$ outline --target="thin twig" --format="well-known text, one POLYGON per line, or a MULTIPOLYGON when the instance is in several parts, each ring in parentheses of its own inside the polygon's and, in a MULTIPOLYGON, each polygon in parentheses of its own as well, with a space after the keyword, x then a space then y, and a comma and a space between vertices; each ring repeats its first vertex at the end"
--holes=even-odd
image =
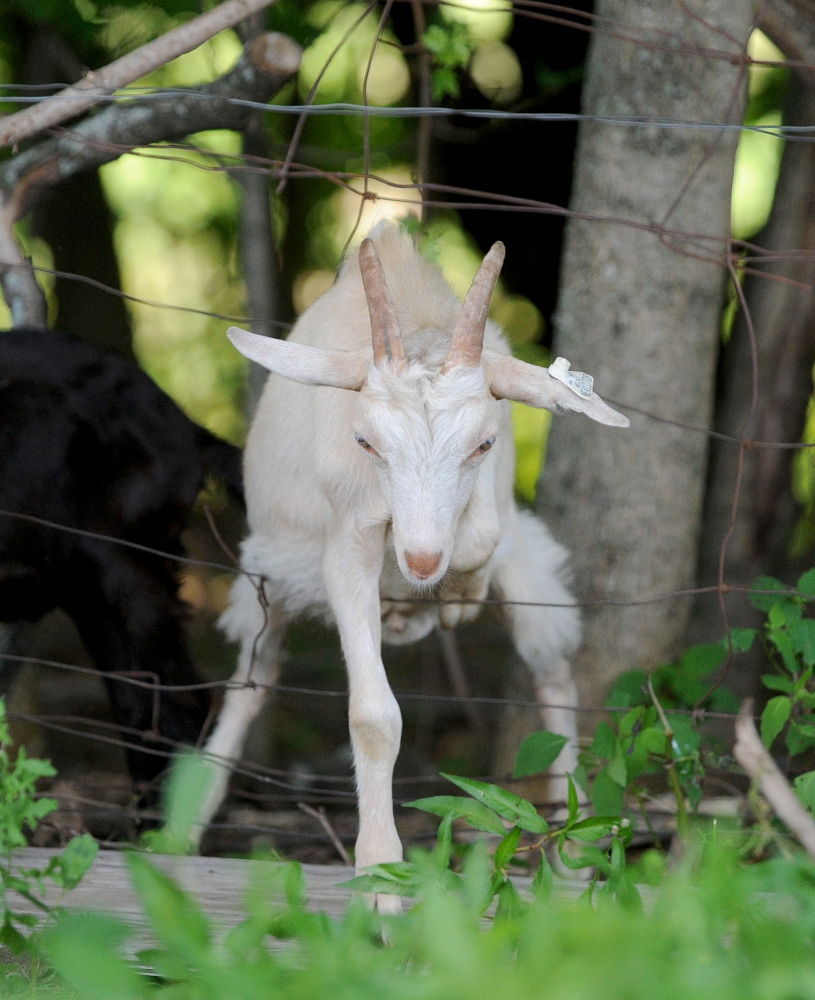
POLYGON ((743 701, 735 726, 736 741, 733 755, 755 783, 776 814, 785 824, 811 857, 815 858, 815 821, 798 799, 791 785, 775 763, 761 741, 752 717, 753 699, 749 698, 743 701))
POLYGON ((649 694, 664 728, 666 739, 665 758, 669 782, 677 804, 677 831, 682 842, 687 841, 689 830, 689 824, 684 791, 679 780, 673 750, 674 731, 658 698, 653 687, 651 670, 647 675, 647 685, 649 694))
POLYGON ((319 822, 327 834, 342 860, 345 865, 352 866, 353 863, 345 847, 337 835, 327 817, 324 808, 315 809, 303 802, 297 802, 298 807, 301 811, 315 819, 319 822))

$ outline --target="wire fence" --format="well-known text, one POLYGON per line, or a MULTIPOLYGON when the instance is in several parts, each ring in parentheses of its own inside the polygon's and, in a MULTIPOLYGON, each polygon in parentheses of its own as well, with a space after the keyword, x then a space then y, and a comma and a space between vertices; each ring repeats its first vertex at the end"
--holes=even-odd
MULTIPOLYGON (((747 276, 812 292, 812 283, 765 270, 776 262, 815 262, 815 250, 804 248, 766 249, 755 242, 668 226, 667 219, 650 221, 576 211, 565 206, 503 192, 421 181, 398 183, 371 170, 367 134, 363 141, 366 167, 358 171, 332 170, 295 160, 298 131, 284 158, 219 153, 188 143, 137 149, 84 136, 59 127, 50 134, 69 137, 74 145, 103 150, 107 154, 171 160, 198 171, 220 172, 234 178, 251 172, 282 183, 289 179, 327 181, 364 202, 374 199, 397 205, 407 202, 434 210, 539 214, 636 229, 655 235, 674 252, 721 268, 731 279, 751 341, 753 389, 741 434, 732 435, 665 416, 620 399, 608 400, 620 409, 735 448, 740 462, 732 486, 732 517, 721 543, 720 576, 714 585, 636 596, 623 600, 574 601, 572 607, 631 607, 710 595, 720 600, 723 630, 731 646, 725 672, 733 655, 732 626, 724 599, 728 594, 782 594, 812 599, 789 585, 783 591, 754 589, 748 581, 729 581, 724 570, 727 547, 735 524, 742 482, 742 462, 747 451, 801 451, 812 448, 815 442, 764 440, 745 433, 757 399, 758 360, 749 304, 740 281, 747 276), (389 194, 371 193, 370 186, 374 181, 389 194)), ((367 123, 372 118, 449 119, 514 124, 592 123, 609 129, 691 131, 717 138, 729 132, 769 134, 787 143, 815 142, 815 125, 765 125, 650 116, 521 111, 431 106, 382 107, 351 103, 270 105, 241 100, 231 102, 266 115, 295 115, 301 123, 316 115, 357 116, 367 123)), ((678 52, 741 67, 782 65, 799 72, 815 72, 815 60, 756 60, 750 56, 743 41, 724 35, 722 48, 699 46, 660 28, 634 28, 559 5, 526 0, 514 0, 513 15, 638 44, 643 50, 674 55, 678 52)), ((237 684, 229 679, 181 685, 163 684, 160 679, 117 673, 114 681, 150 692, 155 700, 153 732, 125 731, 111 723, 77 716, 11 712, 13 720, 105 745, 171 758, 179 747, 158 732, 158 704, 163 693, 199 690, 226 691, 237 684)), ((243 760, 230 763, 232 770, 260 791, 235 793, 256 806, 279 808, 305 803, 315 805, 350 805, 355 801, 351 773, 314 774, 309 771, 275 769, 243 760)), ((0 510, 0 518, 16 518, 48 528, 139 550, 184 567, 230 574, 245 573, 236 563, 186 557, 10 510, 0 510)), ((106 293, 149 308, 195 314, 247 325, 252 317, 224 314, 186 305, 145 299, 81 274, 31 265, 36 272, 86 284, 106 293)), ((458 708, 469 705, 500 709, 511 707, 537 712, 541 703, 530 699, 397 690, 398 702, 458 708)), ((182 96, 202 101, 225 99, 193 91, 132 86, 100 99, 98 103, 167 102, 182 96)), ((25 107, 60 98, 58 85, 30 86, 5 84, 0 87, 0 103, 25 107)), ((0 652, 0 659, 9 663, 45 666, 55 670, 110 679, 110 672, 55 660, 0 652)), ((247 683, 279 694, 308 699, 346 699, 346 690, 279 684, 264 685, 250 679, 247 683)), ((103 808, 135 822, 151 818, 151 810, 73 796, 81 804, 103 808)), ((276 835, 326 841, 326 832, 289 831, 264 824, 242 827, 276 835)), ((397 793, 403 802, 411 785, 433 784, 443 779, 425 774, 396 778, 397 793)), ((448 603, 500 607, 509 604, 540 607, 563 606, 530 601, 456 599, 448 603)), ((601 705, 559 706, 591 717, 628 710, 601 705)), ((724 722, 735 720, 735 713, 705 711, 703 717, 724 722)), ((400 598, 402 604, 440 603, 435 598, 400 598)), ((254 583, 262 600, 263 578, 247 572, 254 583)), ((270 323, 284 331, 290 325, 273 319, 270 323)), ((677 193, 677 202, 686 195, 686 187, 677 193)), ((226 831, 230 823, 212 825, 226 831)), ((392 6, 386 3, 382 20, 392 6)), ((380 31, 372 49, 381 43, 380 31)))

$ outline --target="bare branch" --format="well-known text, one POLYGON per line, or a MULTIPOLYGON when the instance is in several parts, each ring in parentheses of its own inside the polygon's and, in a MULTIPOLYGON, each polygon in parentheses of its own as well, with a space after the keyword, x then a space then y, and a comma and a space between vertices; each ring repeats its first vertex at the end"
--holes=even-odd
POLYGON ((788 781, 779 769, 762 743, 752 718, 753 698, 744 699, 735 727, 736 741, 734 749, 735 757, 751 778, 756 783, 774 811, 811 856, 815 858, 815 821, 798 799, 788 781))
POLYGON ((14 327, 28 326, 47 327, 47 306, 44 294, 36 281, 30 262, 23 253, 14 236, 11 205, 0 204, 0 285, 11 313, 14 327))
POLYGON ((242 129, 251 110, 230 100, 269 101, 297 71, 302 51, 288 36, 267 32, 254 39, 245 49, 242 57, 231 71, 209 85, 176 93, 171 101, 136 100, 123 104, 114 104, 87 118, 73 128, 28 149, 0 165, 0 283, 16 325, 45 325, 45 302, 34 275, 16 243, 11 227, 30 210, 48 188, 82 171, 110 162, 131 148, 182 138, 197 131, 221 128, 242 129), (203 93, 213 99, 200 100, 203 93))
POLYGON ((271 5, 276 0, 226 0, 217 7, 151 41, 100 69, 86 75, 83 80, 34 106, 8 116, 0 122, 0 147, 14 145, 45 129, 71 118, 93 106, 102 98, 164 65, 172 59, 195 48, 223 29, 233 26, 257 11, 271 5))

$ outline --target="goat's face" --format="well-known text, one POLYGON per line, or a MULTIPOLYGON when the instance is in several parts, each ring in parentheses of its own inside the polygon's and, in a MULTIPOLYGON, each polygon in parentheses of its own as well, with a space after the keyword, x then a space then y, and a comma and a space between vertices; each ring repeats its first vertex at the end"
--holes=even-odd
MULTIPOLYGON (((359 248, 358 265, 370 318, 372 348, 338 351, 291 341, 280 341, 231 328, 228 335, 242 353, 280 375, 304 384, 331 386, 360 392, 353 424, 347 428, 350 448, 352 434, 375 466, 387 516, 391 517, 394 545, 401 572, 411 584, 429 587, 441 580, 450 562, 458 523, 472 495, 479 474, 484 475, 499 456, 489 455, 498 438, 501 419, 498 399, 515 399, 536 407, 582 411, 595 421, 613 426, 627 426, 629 421, 590 391, 575 391, 545 369, 482 348, 488 308, 504 255, 503 245, 496 242, 484 259, 465 298, 453 330, 435 330, 443 344, 440 355, 411 361, 406 351, 397 314, 374 243, 368 237, 359 248)), ((359 279, 347 268, 336 286, 359 279)), ((328 343, 331 331, 329 321, 323 332, 328 343)))
POLYGON ((406 579, 414 585, 431 586, 441 579, 450 563, 458 522, 471 497, 480 468, 486 461, 499 433, 499 409, 480 364, 475 366, 457 366, 444 373, 430 373, 413 364, 401 371, 372 365, 367 382, 360 393, 353 429, 354 437, 375 467, 383 497, 392 522, 392 533, 398 565, 406 579))

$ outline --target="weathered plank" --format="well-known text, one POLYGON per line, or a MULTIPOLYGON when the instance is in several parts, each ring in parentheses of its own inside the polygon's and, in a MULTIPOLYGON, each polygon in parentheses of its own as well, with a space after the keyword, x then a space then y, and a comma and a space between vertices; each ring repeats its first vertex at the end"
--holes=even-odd
MULTIPOLYGON (((198 901, 211 923, 216 934, 223 934, 246 916, 243 900, 246 888, 269 862, 238 859, 150 855, 156 866, 172 877, 198 901)), ((128 950, 133 951, 154 944, 148 932, 145 918, 131 884, 124 853, 101 849, 92 867, 77 887, 62 894, 54 888, 45 897, 49 905, 59 905, 70 910, 89 910, 102 911, 115 916, 134 928, 135 933, 128 950)), ((303 865, 309 909, 324 911, 335 918, 341 915, 352 895, 350 890, 338 887, 338 883, 353 878, 353 869, 345 866, 303 865)), ((14 853, 14 862, 24 868, 44 868, 57 849, 27 848, 14 853)), ((42 914, 31 902, 13 893, 8 904, 16 912, 42 914)))
MULTIPOLYGON (((163 871, 172 877, 198 901, 217 935, 222 935, 245 917, 244 898, 246 890, 269 862, 240 859, 151 855, 151 860, 163 871)), ((101 849, 92 867, 77 887, 62 894, 53 888, 45 899, 51 905, 59 905, 69 910, 95 910, 111 914, 134 928, 134 935, 128 946, 130 953, 154 944, 136 895, 131 885, 124 853, 101 849)), ((352 896, 351 890, 338 886, 353 877, 353 868, 339 865, 303 865, 308 908, 313 911, 323 911, 333 917, 341 916, 352 896)), ((44 868, 57 850, 41 848, 27 848, 14 853, 13 861, 22 868, 44 868)), ((576 897, 585 887, 585 883, 558 879, 556 889, 558 896, 576 897)), ((23 897, 12 894, 8 904, 16 912, 42 914, 23 897)), ((522 891, 529 888, 530 879, 521 878, 513 880, 522 891)))

